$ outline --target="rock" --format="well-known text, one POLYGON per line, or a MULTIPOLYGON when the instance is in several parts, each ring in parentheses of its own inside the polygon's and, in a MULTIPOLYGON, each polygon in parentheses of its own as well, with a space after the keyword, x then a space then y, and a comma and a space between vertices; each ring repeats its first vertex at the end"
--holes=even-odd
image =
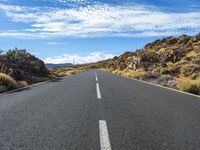
POLYGON ((133 56, 132 61, 133 62, 130 62, 129 66, 128 64, 128 69, 131 70, 135 71, 136 70, 140 68, 141 58, 136 56, 133 56))

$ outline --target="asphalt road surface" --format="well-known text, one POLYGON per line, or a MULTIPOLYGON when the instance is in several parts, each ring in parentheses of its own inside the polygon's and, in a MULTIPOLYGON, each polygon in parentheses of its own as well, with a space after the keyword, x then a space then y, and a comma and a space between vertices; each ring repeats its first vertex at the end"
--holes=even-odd
POLYGON ((200 150, 200 98, 182 93, 166 89, 109 73, 95 70, 90 71, 71 76, 55 81, 51 81, 22 90, 0 95, 0 150, 112 150, 200 150))

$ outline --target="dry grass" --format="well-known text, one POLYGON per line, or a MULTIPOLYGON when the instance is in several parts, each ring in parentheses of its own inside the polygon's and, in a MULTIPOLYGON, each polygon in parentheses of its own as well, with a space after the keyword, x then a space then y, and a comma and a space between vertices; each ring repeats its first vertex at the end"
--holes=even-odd
POLYGON ((2 92, 18 88, 17 82, 11 77, 9 75, 2 73, 0 73, 0 92, 2 92))
POLYGON ((112 73, 122 75, 122 71, 121 71, 117 69, 117 70, 112 71, 112 73))
POLYGON ((108 72, 113 72, 115 70, 104 68, 100 68, 100 70, 108 72))
POLYGON ((145 80, 147 76, 147 73, 146 72, 142 70, 134 71, 122 70, 124 71, 118 70, 111 71, 109 70, 105 70, 104 68, 104 71, 108 71, 113 73, 116 74, 123 75, 124 76, 133 78, 141 80, 145 80))
POLYGON ((20 88, 27 87, 28 85, 29 84, 25 81, 17 81, 17 85, 19 89, 20 88))
POLYGON ((59 77, 67 76, 82 72, 86 71, 88 69, 83 68, 79 67, 81 68, 71 68, 73 67, 68 68, 60 67, 56 67, 58 68, 54 68, 50 70, 50 72, 59 77))
POLYGON ((147 76, 147 73, 143 71, 128 71, 126 72, 122 72, 122 75, 133 78, 141 80, 145 80, 147 76))
POLYGON ((182 91, 191 93, 200 95, 200 79, 194 80, 188 79, 190 78, 178 78, 177 81, 177 88, 182 91))
POLYGON ((196 64, 185 64, 187 65, 182 65, 180 71, 181 75, 185 77, 191 76, 193 74, 199 70, 199 66, 196 64))

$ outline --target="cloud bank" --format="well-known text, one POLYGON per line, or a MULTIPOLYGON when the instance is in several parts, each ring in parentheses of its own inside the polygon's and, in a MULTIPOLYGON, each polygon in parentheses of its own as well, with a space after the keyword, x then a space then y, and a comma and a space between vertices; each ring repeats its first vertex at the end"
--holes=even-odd
MULTIPOLYGON (((13 31, 0 31, 0 37, 34 38, 48 38, 61 36, 62 37, 144 37, 161 36, 176 35, 184 33, 192 34, 200 30, 200 12, 183 12, 185 13, 166 12, 162 11, 155 7, 136 4, 124 5, 115 5, 101 4, 89 5, 78 7, 65 8, 39 7, 25 7, 9 5, 0 4, 0 12, 3 12, 5 16, 15 23, 24 23, 29 25, 29 28, 22 28, 21 30, 13 31)), ((66 4, 69 0, 57 0, 66 4)), ((86 0, 70 0, 83 3, 86 0)))
POLYGON ((75 63, 78 64, 82 64, 86 63, 95 62, 102 60, 108 59, 114 57, 114 55, 110 54, 106 54, 103 52, 92 52, 87 55, 83 56, 74 54, 75 55, 67 54, 59 56, 51 57, 43 59, 44 62, 47 63, 59 64, 62 63, 69 63, 71 62, 72 64, 74 59, 75 61, 75 63))

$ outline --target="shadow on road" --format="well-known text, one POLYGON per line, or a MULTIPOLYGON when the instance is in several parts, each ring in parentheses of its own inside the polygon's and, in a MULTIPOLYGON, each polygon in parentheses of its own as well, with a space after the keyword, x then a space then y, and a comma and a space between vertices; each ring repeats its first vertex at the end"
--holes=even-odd
POLYGON ((31 89, 31 87, 26 87, 28 88, 19 89, 15 89, 17 90, 7 92, 6 94, 17 93, 17 92, 26 91, 31 89))

